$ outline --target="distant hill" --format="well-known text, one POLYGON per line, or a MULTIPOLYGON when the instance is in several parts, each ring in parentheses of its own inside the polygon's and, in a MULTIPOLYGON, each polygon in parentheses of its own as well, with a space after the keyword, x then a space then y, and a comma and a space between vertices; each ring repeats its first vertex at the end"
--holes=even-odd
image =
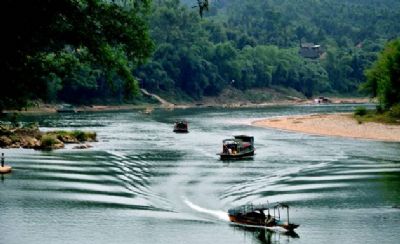
POLYGON ((335 94, 358 95, 358 86, 365 81, 364 71, 374 60, 386 41, 398 36, 400 32, 400 2, 392 0, 341 0, 337 1, 329 0, 218 0, 210 1, 210 9, 200 18, 197 9, 192 7, 198 3, 193 0, 174 1, 166 1, 155 3, 150 20, 151 35, 156 44, 156 50, 151 60, 135 72, 141 78, 144 88, 156 93, 179 94, 196 100, 209 96, 216 96, 228 86, 244 91, 248 89, 276 86, 286 87, 297 91, 308 97, 320 94, 335 94), (313 59, 300 55, 300 45, 307 44, 319 48, 317 55, 310 55, 313 59))

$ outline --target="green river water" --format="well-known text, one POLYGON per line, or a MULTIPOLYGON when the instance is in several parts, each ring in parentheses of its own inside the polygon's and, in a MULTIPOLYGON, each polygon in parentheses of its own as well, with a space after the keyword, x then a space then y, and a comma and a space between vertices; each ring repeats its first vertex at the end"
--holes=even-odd
POLYGON ((65 129, 93 130, 97 132, 99 141, 93 144, 93 149, 77 150, 69 146, 65 149, 48 152, 20 149, 0 149, 6 156, 6 162, 14 167, 11 174, 1 176, 0 187, 0 244, 25 243, 144 243, 342 243, 399 243, 400 237, 400 143, 382 142, 310 135, 250 126, 251 121, 262 118, 295 114, 324 113, 351 111, 355 108, 351 105, 327 106, 300 106, 236 109, 208 108, 165 110, 156 110, 150 115, 144 115, 138 111, 59 114, 23 117, 23 121, 39 121, 42 130, 65 129), (232 207, 247 203, 261 203, 284 202, 291 206, 290 220, 300 225, 295 235, 255 228, 251 229, 232 224, 228 221, 227 210, 232 207), (253 160, 221 162, 216 154, 221 150, 221 141, 236 134, 246 134, 255 136, 256 155, 253 160), (176 134, 172 132, 173 122, 178 119, 188 119, 190 134, 176 134))

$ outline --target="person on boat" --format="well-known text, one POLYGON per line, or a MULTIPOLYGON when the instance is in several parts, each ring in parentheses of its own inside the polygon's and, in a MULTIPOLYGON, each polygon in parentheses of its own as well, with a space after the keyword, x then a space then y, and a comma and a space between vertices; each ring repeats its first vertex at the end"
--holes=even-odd
POLYGON ((268 225, 266 226, 273 225, 275 220, 268 212, 268 214, 265 220, 265 224, 268 225))
POLYGON ((228 148, 228 154, 231 155, 232 153, 232 149, 230 148, 228 148))
POLYGON ((1 156, 1 167, 4 167, 4 153, 2 153, 1 156))
POLYGON ((228 153, 228 149, 227 145, 223 145, 223 153, 228 153))

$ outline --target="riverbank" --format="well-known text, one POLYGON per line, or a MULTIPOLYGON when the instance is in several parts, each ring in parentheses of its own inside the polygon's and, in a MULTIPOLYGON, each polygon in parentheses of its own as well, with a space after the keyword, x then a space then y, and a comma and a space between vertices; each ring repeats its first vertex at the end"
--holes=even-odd
MULTIPOLYGON (((113 111, 142 110, 144 114, 148 114, 155 109, 176 109, 200 107, 235 108, 249 108, 275 106, 306 105, 316 104, 314 98, 306 99, 304 95, 296 91, 281 87, 250 89, 243 91, 236 89, 232 87, 228 87, 221 92, 218 96, 204 96, 201 100, 193 101, 175 101, 171 94, 157 94, 151 93, 145 89, 141 89, 141 93, 146 99, 142 100, 138 100, 136 104, 113 104, 115 105, 106 104, 78 105, 74 107, 69 105, 67 107, 69 112, 90 112, 113 111)), ((19 110, 6 110, 2 112, 7 114, 20 113, 27 114, 56 113, 61 108, 65 107, 65 104, 47 104, 40 101, 33 101, 34 106, 19 110)), ((374 102, 368 98, 328 97, 329 104, 364 104, 374 102)))
MULTIPOLYGON (((175 109, 211 107, 222 108, 251 108, 260 107, 279 106, 302 105, 312 105, 316 103, 311 99, 303 99, 292 97, 294 98, 280 99, 267 102, 254 103, 245 100, 233 101, 228 100, 224 102, 224 100, 214 98, 210 98, 194 103, 189 103, 175 104, 171 103, 149 104, 132 104, 110 105, 102 105, 78 106, 74 107, 75 112, 91 112, 114 111, 119 111, 140 110, 147 111, 155 109, 175 109)), ((2 112, 5 114, 11 114, 15 113, 28 114, 38 114, 57 113, 57 111, 60 106, 59 104, 48 104, 40 103, 35 106, 19 110, 6 110, 2 112)), ((371 101, 367 98, 330 98, 331 102, 330 104, 360 104, 371 103, 371 101)))
POLYGON ((344 113, 342 114, 321 114, 303 115, 283 117, 279 117, 256 121, 255 120, 252 124, 256 126, 272 128, 318 135, 343 137, 365 139, 369 139, 383 141, 389 141, 400 142, 400 125, 394 125, 370 122, 364 123, 360 123, 349 113, 344 113))
MULTIPOLYGON (((137 110, 143 109, 154 106, 155 105, 148 105, 142 104, 144 105, 121 104, 123 105, 100 105, 82 106, 78 106, 74 107, 74 111, 77 112, 91 112, 112 111, 137 110)), ((53 104, 39 104, 36 106, 34 106, 27 108, 19 110, 4 110, 3 113, 6 114, 20 113, 23 114, 38 114, 45 113, 43 114, 52 113, 57 113, 60 106, 61 105, 53 104)))

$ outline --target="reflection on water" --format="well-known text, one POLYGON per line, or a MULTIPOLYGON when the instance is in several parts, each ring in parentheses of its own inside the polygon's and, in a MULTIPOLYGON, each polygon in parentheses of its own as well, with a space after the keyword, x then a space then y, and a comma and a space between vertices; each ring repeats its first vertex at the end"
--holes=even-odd
POLYGON ((257 241, 255 243, 267 244, 284 243, 288 243, 294 239, 300 238, 300 236, 294 231, 286 232, 288 231, 277 231, 271 230, 264 228, 251 227, 247 226, 235 225, 231 225, 232 228, 236 231, 243 231, 243 235, 248 235, 257 241))
POLYGON ((66 149, 48 152, 19 149, 5 150, 8 163, 14 167, 11 174, 2 176, 0 186, 0 243, 175 243, 322 243, 327 241, 337 243, 397 243, 400 212, 395 206, 400 206, 400 143, 392 143, 308 135, 249 126, 249 121, 265 117, 288 115, 296 113, 336 112, 351 111, 356 106, 343 105, 339 106, 276 107, 252 109, 195 109, 155 110, 149 115, 144 116, 137 111, 54 115, 26 117, 26 121, 39 120, 43 130, 72 129, 79 127, 84 130, 95 130, 100 140, 87 150, 66 149), (249 229, 231 226, 226 213, 229 208, 248 203, 258 203, 286 202, 291 206, 290 217, 293 222, 301 224, 297 231, 300 238, 262 229, 249 229), (252 160, 222 162, 216 154, 220 151, 222 140, 236 134, 246 134, 255 136, 256 154, 252 160), (172 132, 173 124, 177 119, 185 119, 189 122, 190 134, 176 134, 172 132))

